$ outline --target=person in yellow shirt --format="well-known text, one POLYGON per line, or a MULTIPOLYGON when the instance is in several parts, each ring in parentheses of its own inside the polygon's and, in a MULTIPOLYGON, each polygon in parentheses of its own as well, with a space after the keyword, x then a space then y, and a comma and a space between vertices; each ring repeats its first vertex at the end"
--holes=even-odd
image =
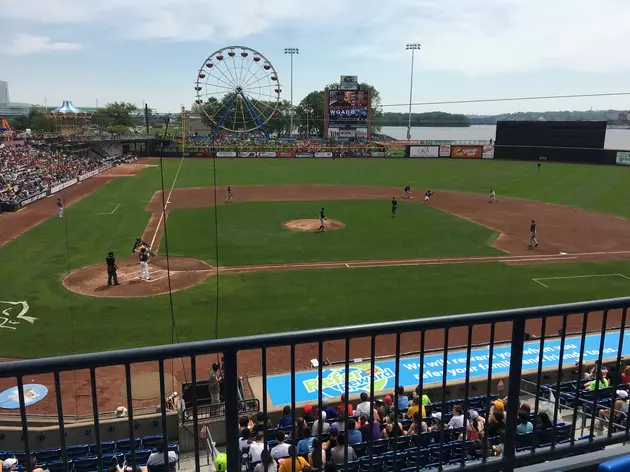
POLYGON ((308 463, 302 456, 298 456, 296 450, 295 446, 290 446, 288 451, 289 455, 282 463, 280 467, 279 472, 301 472, 305 467, 309 467, 308 463), (292 466, 295 461, 295 468, 292 466))
MULTIPOLYGON (((418 396, 414 395, 412 402, 412 406, 409 407, 406 415, 408 419, 413 419, 414 414, 420 410, 420 400, 418 396)), ((426 418, 426 412, 424 404, 421 406, 421 410, 422 418, 426 418)), ((423 399, 424 397, 426 395, 423 395, 423 399)))

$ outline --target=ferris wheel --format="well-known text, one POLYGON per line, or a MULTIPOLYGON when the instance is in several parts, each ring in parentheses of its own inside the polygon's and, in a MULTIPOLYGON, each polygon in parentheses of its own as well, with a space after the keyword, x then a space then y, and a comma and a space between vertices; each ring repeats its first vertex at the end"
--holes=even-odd
POLYGON ((279 103, 281 91, 278 75, 274 67, 265 56, 253 49, 241 46, 230 46, 216 51, 205 59, 198 71, 195 86, 196 98, 195 102, 201 110, 216 126, 215 133, 220 129, 235 133, 250 133, 260 129, 269 140, 269 134, 264 126, 274 115, 279 103))

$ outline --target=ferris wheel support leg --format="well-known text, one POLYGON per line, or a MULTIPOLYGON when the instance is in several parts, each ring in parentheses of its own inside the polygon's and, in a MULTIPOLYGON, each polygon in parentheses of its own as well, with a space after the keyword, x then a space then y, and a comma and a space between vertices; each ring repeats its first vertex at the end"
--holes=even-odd
POLYGON ((254 119, 257 125, 260 127, 264 134, 268 142, 270 140, 270 136, 268 132, 261 121, 258 115, 255 113, 254 109, 250 103, 245 96, 245 95, 241 93, 241 97, 242 97, 250 113, 254 119))
POLYGON ((216 134, 222 126, 236 100, 236 94, 230 102, 229 105, 224 113, 221 117, 213 133, 212 139, 214 140, 214 138, 216 134))

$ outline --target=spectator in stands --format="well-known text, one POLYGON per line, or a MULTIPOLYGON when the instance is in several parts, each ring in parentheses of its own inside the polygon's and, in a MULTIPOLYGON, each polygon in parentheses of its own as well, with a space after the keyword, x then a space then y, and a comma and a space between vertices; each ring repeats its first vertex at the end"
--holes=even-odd
POLYGON ((277 472, 278 467, 276 461, 269 452, 268 450, 263 450, 261 454, 261 462, 256 465, 253 472, 277 472), (266 470, 264 469, 266 464, 266 470))
POLYGON ((40 468, 42 467, 37 467, 37 457, 34 455, 32 455, 31 458, 31 471, 34 472, 44 472, 44 469, 40 468))
POLYGON ((304 430, 304 434, 303 439, 298 442, 297 447, 297 454, 308 454, 312 449, 312 444, 314 437, 311 437, 311 428, 307 427, 304 430))
POLYGON ((264 449, 265 443, 265 435, 263 431, 257 431, 254 441, 250 444, 249 453, 250 460, 255 463, 261 461, 261 454, 264 449))
POLYGON ((531 406, 529 403, 525 402, 523 403, 522 403, 520 407, 520 411, 524 411, 529 415, 531 412, 531 406))
POLYGON ((543 431, 552 428, 553 426, 548 414, 544 411, 543 411, 538 414, 538 417, 539 421, 537 422, 535 430, 538 431, 543 431))
POLYGON ((375 417, 373 422, 370 422, 369 416, 363 415, 360 418, 360 425, 362 436, 364 442, 378 440, 381 436, 381 429, 380 424, 375 417))
POLYGON ((295 430, 296 436, 297 439, 301 439, 305 437, 305 431, 307 427, 307 424, 304 419, 305 418, 299 417, 296 420, 296 426, 295 430))
POLYGON ((271 456, 275 459, 283 458, 289 456, 289 446, 291 445, 285 443, 286 436, 284 432, 280 431, 276 431, 275 437, 277 442, 276 446, 272 448, 271 452, 271 456))
MULTIPOLYGON (((346 397, 345 393, 340 396, 340 399, 341 403, 337 406, 337 410, 340 415, 345 409, 345 405, 346 397)), ((347 416, 353 416, 354 411, 353 410, 353 406, 349 401, 348 403, 347 416)))
POLYGON ((608 379, 603 375, 603 369, 599 369, 601 370, 597 370, 596 376, 594 380, 589 381, 584 384, 584 388, 590 391, 595 391, 596 387, 598 391, 608 387, 609 385, 608 379))
POLYGON ((336 446, 337 444, 337 439, 339 432, 338 428, 334 425, 332 425, 329 432, 330 436, 330 438, 328 442, 324 446, 325 448, 330 449, 336 446))
MULTIPOLYGON (((331 449, 331 461, 336 464, 344 464, 345 452, 344 448, 345 442, 345 434, 339 434, 337 438, 337 446, 331 449)), ((348 462, 355 461, 357 460, 357 456, 355 450, 350 446, 347 447, 348 453, 348 462)))
POLYGON ((322 399, 321 407, 322 411, 326 412, 327 417, 328 419, 332 419, 337 418, 337 414, 336 410, 332 407, 329 406, 328 403, 327 399, 322 399))
POLYGON ((370 416, 370 411, 372 408, 371 401, 370 403, 368 395, 365 391, 360 394, 360 401, 359 405, 358 403, 354 412, 354 416, 360 417, 362 415, 370 416))
POLYGON ((518 414, 519 418, 519 422, 517 426, 517 433, 524 434, 533 432, 533 424, 529 421, 530 417, 528 412, 524 410, 520 410, 518 414))
POLYGON ((414 414, 413 421, 408 430, 406 435, 420 434, 428 431, 428 427, 426 423, 422 419, 419 413, 416 411, 414 414))
MULTIPOLYGON (((321 434, 328 434, 330 429, 330 424, 326 422, 327 416, 326 412, 322 410, 321 415, 322 419, 321 424, 321 434)), ((319 419, 317 419, 313 422, 312 429, 313 435, 319 435, 320 433, 320 423, 319 419)))
POLYGON ((400 385, 397 389, 398 401, 397 400, 399 410, 405 410, 409 408, 409 399, 405 394, 404 387, 400 385))
POLYGON ((211 404, 220 404, 220 384, 221 374, 218 363, 213 363, 211 371, 209 375, 209 392, 211 400, 211 404))
POLYGON ((312 406, 310 405, 305 405, 303 408, 303 416, 302 416, 307 423, 310 423, 314 421, 314 419, 312 415, 312 406))
MULTIPOLYGON (((147 460, 146 466, 150 469, 150 468, 164 465, 164 453, 167 448, 167 446, 163 441, 159 441, 156 445, 157 451, 152 453, 147 460)), ((178 455, 173 451, 168 451, 169 470, 174 471, 178 460, 178 455)))
POLYGON ((393 411, 386 419, 386 425, 381 434, 382 438, 394 438, 405 435, 405 433, 401 423, 397 419, 393 411))
POLYGON ((621 383, 630 386, 630 365, 627 365, 624 369, 624 370, 621 374, 621 383))
POLYGON ((286 427, 291 426, 293 422, 291 414, 291 407, 288 405, 283 408, 283 416, 280 418, 279 423, 279 427, 286 427))
POLYGON ((18 465, 18 461, 15 457, 11 457, 4 460, 2 466, 3 471, 7 471, 16 470, 18 465))
POLYGON ((421 411, 421 415, 423 419, 424 418, 426 417, 426 411, 424 405, 420 406, 420 397, 416 395, 415 395, 412 400, 412 404, 408 409, 406 415, 408 419, 412 419, 415 413, 421 411))
POLYGON ((245 428, 241 430, 239 441, 239 447, 241 451, 246 450, 244 449, 249 449, 251 442, 251 431, 247 428, 245 428))
POLYGON ((472 410, 469 416, 470 416, 466 426, 467 436, 467 441, 477 441, 479 437, 479 433, 483 430, 483 421, 480 420, 480 417, 477 411, 472 410))
POLYGON ((246 429, 250 429, 251 431, 254 427, 254 424, 249 417, 245 416, 242 416, 239 420, 239 424, 240 430, 246 429))
POLYGON ((490 438, 497 436, 501 430, 505 430, 506 426, 505 419, 505 414, 503 410, 495 410, 491 416, 486 424, 486 429, 487 437, 490 438))
MULTIPOLYGON (((420 403, 424 406, 425 406, 431 403, 431 401, 428 395, 423 393, 421 397, 421 401, 420 403)), ((415 391, 415 395, 420 396, 420 393, 422 389, 420 384, 416 387, 415 391)))
POLYGON ((344 413, 340 412, 336 422, 332 424, 337 428, 338 431, 342 431, 342 432, 346 430, 346 417, 344 413))
POLYGON ((273 427, 271 421, 267 417, 264 412, 258 412, 256 416, 256 422, 252 431, 255 435, 259 431, 264 431, 266 426, 266 429, 272 429, 273 427))
POLYGON ((499 431, 499 444, 493 447, 495 457, 496 456, 502 456, 504 452, 505 436, 505 429, 499 431))
MULTIPOLYGON (((619 398, 614 402, 614 407, 615 413, 613 416, 613 421, 618 421, 622 413, 627 415, 629 410, 628 393, 626 390, 617 390, 615 395, 619 398)), ((598 412, 600 417, 606 420, 610 420, 610 409, 602 409, 598 412)))
POLYGON ((383 400, 383 404, 378 410, 378 416, 380 421, 382 422, 386 421, 387 418, 392 410, 392 403, 393 401, 391 396, 390 395, 386 395, 383 400))
POLYGON ((309 465, 313 468, 321 469, 326 461, 326 451, 322 447, 322 441, 318 438, 314 438, 312 444, 312 451, 309 453, 308 458, 309 465))
POLYGON ((298 453, 294 446, 289 446, 289 457, 283 461, 280 467, 279 472, 302 472, 303 468, 308 467, 308 462, 302 457, 298 453), (293 466, 295 462, 295 467, 293 466))
POLYGON ((452 413, 453 414, 447 425, 448 428, 452 428, 457 429, 464 427, 464 417, 461 405, 457 405, 453 407, 452 413))
POLYGON ((362 434, 360 430, 356 429, 356 423, 354 419, 350 418, 348 421, 348 425, 347 436, 348 444, 351 445, 357 444, 362 442, 362 434))

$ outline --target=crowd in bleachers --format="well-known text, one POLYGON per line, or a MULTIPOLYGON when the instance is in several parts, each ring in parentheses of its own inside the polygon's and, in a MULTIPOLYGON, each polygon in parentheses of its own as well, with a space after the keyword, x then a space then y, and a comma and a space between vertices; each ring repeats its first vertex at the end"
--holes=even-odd
POLYGON ((24 145, 5 146, 0 149, 0 202, 16 203, 38 194, 55 185, 69 180, 96 169, 102 166, 102 161, 95 157, 89 155, 67 154, 46 145, 24 145))

